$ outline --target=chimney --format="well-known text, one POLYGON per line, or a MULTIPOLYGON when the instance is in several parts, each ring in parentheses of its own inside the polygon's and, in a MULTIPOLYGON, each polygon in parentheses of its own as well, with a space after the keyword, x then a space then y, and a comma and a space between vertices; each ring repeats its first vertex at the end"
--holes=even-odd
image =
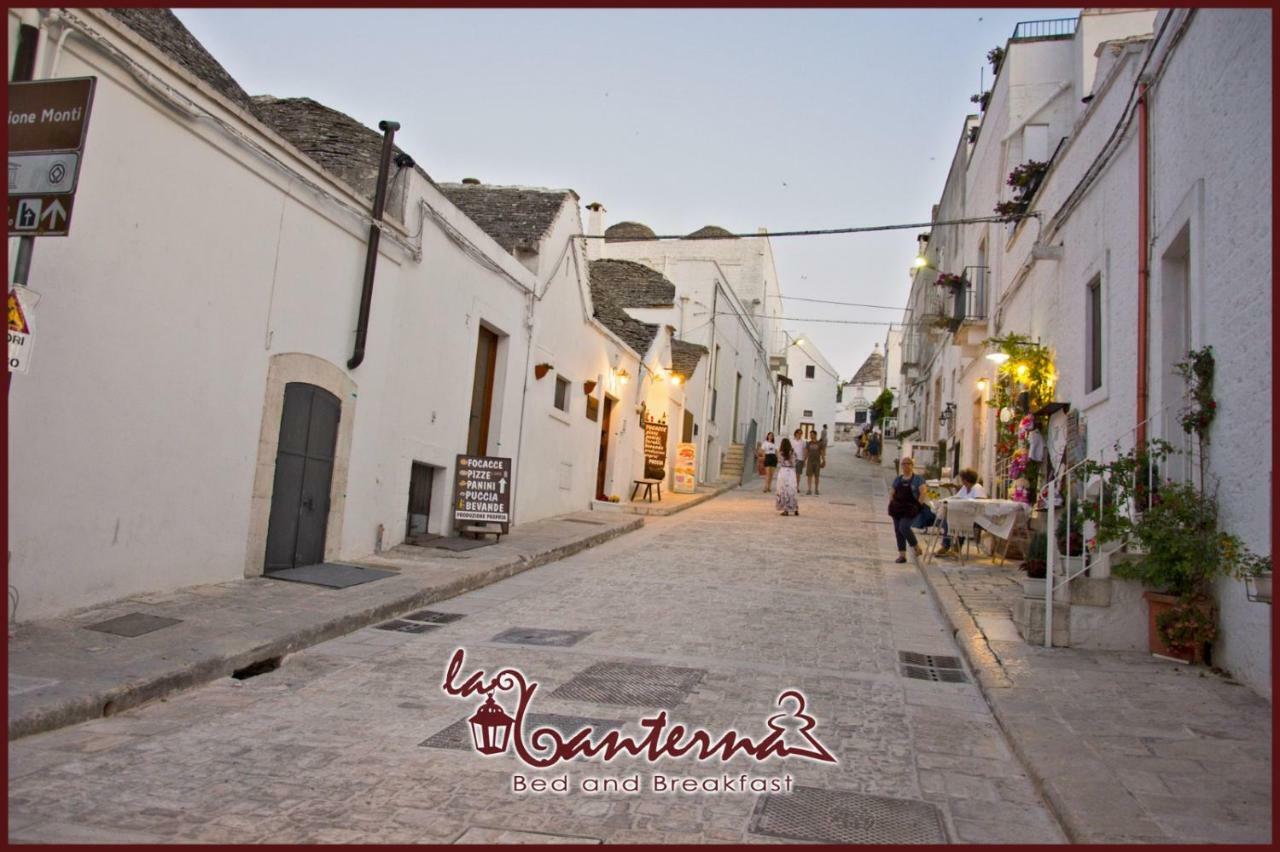
POLYGON ((604 226, 604 215, 607 211, 600 202, 592 202, 585 206, 589 212, 586 234, 594 238, 585 240, 587 259, 592 260, 598 259, 602 256, 604 226))

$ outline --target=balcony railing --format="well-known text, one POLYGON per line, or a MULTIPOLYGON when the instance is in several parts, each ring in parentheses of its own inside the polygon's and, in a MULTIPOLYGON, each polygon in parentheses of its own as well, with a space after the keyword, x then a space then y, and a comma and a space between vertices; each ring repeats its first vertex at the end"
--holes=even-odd
POLYGON ((1069 38, 1073 36, 1076 30, 1078 18, 1060 18, 1021 22, 1017 24, 1011 40, 1028 40, 1062 38, 1069 38))

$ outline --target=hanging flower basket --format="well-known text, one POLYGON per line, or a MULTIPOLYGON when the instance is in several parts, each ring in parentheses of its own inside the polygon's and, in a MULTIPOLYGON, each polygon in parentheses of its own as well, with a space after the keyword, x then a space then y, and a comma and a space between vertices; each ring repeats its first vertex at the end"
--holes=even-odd
POLYGON ((588 396, 592 394, 598 383, 594 380, 587 380, 589 381, 584 381, 583 386, 584 393, 588 396))
POLYGON ((969 283, 963 276, 950 273, 941 273, 934 282, 935 286, 942 286, 949 287, 953 289, 961 289, 967 287, 969 283))
POLYGON ((555 368, 551 363, 538 363, 534 368, 535 378, 540 380, 551 370, 555 368))

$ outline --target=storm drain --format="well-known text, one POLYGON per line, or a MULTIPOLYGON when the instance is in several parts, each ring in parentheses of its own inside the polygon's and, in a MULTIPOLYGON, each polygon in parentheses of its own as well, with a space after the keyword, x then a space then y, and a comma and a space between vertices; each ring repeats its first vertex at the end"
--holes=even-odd
POLYGON ((939 844, 947 842, 942 816, 934 805, 922 801, 890 798, 845 791, 796 786, 791 794, 765 794, 758 799, 748 829, 751 833, 794 840, 849 844, 939 844))
POLYGON ((454 622, 463 618, 465 614, 457 613, 446 613, 428 610, 422 610, 400 617, 404 620, 432 623, 435 624, 445 624, 454 622))
POLYGON ((440 626, 436 624, 418 623, 397 619, 381 624, 375 626, 375 629, 413 634, 422 634, 435 629, 440 626))
POLYGON ((702 680, 707 672, 702 669, 626 663, 605 662, 595 664, 579 673, 551 693, 551 697, 595 703, 630 706, 670 708, 684 701, 688 695, 702 680))
POLYGON ((515 627, 507 630, 494 637, 489 641, 511 644, 566 647, 574 645, 593 631, 558 630, 520 627, 515 627))
POLYGON ((139 612, 135 612, 95 624, 87 625, 86 629, 132 638, 180 623, 181 619, 176 619, 151 615, 139 612))
POLYGON ((964 683, 969 682, 958 658, 950 656, 936 656, 917 652, 899 651, 901 674, 909 678, 941 682, 964 683))
MULTIPOLYGON (((595 741, 604 731, 620 729, 624 724, 618 721, 576 716, 542 713, 530 713, 525 717, 523 729, 526 736, 530 735, 539 728, 548 727, 555 729, 566 740, 584 727, 590 726, 595 731, 591 738, 595 741)), ((473 748, 472 733, 468 718, 464 718, 448 726, 420 743, 420 747, 460 750, 469 750, 473 748)))

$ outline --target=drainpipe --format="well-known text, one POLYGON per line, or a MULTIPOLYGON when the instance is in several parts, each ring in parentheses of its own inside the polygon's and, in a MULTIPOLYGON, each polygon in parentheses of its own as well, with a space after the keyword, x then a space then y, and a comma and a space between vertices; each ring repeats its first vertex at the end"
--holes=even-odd
POLYGON ((1148 196, 1148 172, 1149 140, 1147 95, 1148 85, 1140 82, 1137 105, 1138 115, 1138 232, 1139 254, 1138 262, 1137 379, 1136 416, 1137 420, 1136 441, 1140 447, 1147 439, 1148 384, 1148 324, 1149 278, 1148 237, 1149 219, 1148 196))
POLYGON ((718 360, 715 349, 717 334, 718 319, 716 314, 719 289, 719 283, 717 279, 714 283, 711 311, 711 336, 709 350, 709 368, 703 409, 701 443, 701 449, 703 457, 704 475, 709 469, 710 460, 707 455, 707 448, 709 444, 709 424, 708 417, 710 412, 711 396, 718 367, 718 360))
POLYGON ((364 359, 373 288, 381 231, 381 224, 385 205, 388 177, 394 145, 394 135, 400 126, 396 121, 381 121, 378 128, 384 132, 384 137, 372 213, 362 288, 354 352, 346 365, 353 370, 361 364, 364 359))

